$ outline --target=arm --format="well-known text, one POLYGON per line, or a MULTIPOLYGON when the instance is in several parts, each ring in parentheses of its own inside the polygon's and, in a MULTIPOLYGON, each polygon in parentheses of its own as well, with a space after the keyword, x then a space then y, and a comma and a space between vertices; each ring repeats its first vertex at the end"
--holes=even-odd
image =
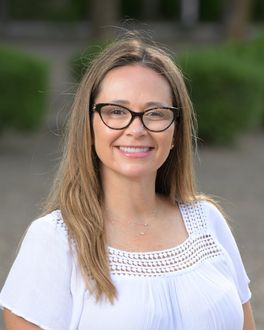
POLYGON ((251 306, 250 302, 246 302, 248 303, 243 304, 244 318, 244 325, 243 330, 256 330, 256 326, 255 323, 251 306))
POLYGON ((10 311, 8 309, 4 309, 3 314, 5 330, 36 330, 40 329, 39 327, 14 314, 10 311))
POLYGON ((4 313, 4 318, 7 330, 33 329, 66 329, 71 320, 72 302, 71 289, 72 261, 67 236, 55 222, 49 218, 35 220, 27 231, 22 243, 19 251, 10 271, 6 281, 0 293, 0 305, 7 309, 4 313), (29 323, 31 322, 39 326, 39 328, 29 323))
POLYGON ((211 204, 207 202, 208 214, 208 225, 210 226, 216 237, 216 238, 224 248, 231 259, 234 267, 235 272, 233 275, 242 303, 244 315, 244 323, 243 330, 256 330, 256 327, 251 307, 250 301, 251 294, 248 286, 249 282, 239 251, 232 233, 223 216, 217 208, 211 204))

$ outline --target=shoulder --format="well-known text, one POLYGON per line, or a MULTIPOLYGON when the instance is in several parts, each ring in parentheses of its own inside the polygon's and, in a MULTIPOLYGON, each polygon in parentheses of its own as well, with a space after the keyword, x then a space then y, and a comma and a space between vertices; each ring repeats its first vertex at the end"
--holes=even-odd
POLYGON ((67 233, 67 228, 63 220, 63 218, 60 210, 55 210, 42 216, 36 219, 31 223, 30 227, 34 228, 43 227, 51 227, 55 228, 55 227, 65 234, 67 233))
POLYGON ((204 199, 196 202, 196 207, 200 208, 202 215, 203 221, 204 221, 207 233, 213 237, 216 243, 222 247, 222 248, 228 255, 233 257, 233 259, 240 258, 238 249, 236 241, 234 235, 231 230, 228 224, 224 213, 221 209, 217 204, 209 200, 204 199))
POLYGON ((43 260, 49 261, 54 260, 61 258, 65 259, 71 258, 72 251, 69 242, 67 228, 63 221, 60 211, 56 210, 37 219, 32 222, 27 229, 22 240, 18 255, 18 259, 22 258, 26 258, 30 256, 30 260, 31 259, 35 258, 36 263, 39 258, 43 260))
POLYGON ((223 210, 215 202, 208 200, 205 199, 198 202, 200 204, 203 211, 206 224, 208 228, 214 235, 218 237, 222 235, 226 235, 230 236, 231 235, 231 231, 229 226, 225 215, 223 210))
POLYGON ((228 224, 224 213, 219 206, 215 202, 205 198, 201 199, 198 199, 192 202, 186 203, 181 204, 181 210, 187 226, 190 231, 201 232, 210 234, 218 240, 226 239, 227 237, 231 237, 233 236, 228 224))
POLYGON ((248 285, 249 281, 240 253, 235 237, 229 226, 224 213, 218 205, 208 200, 204 200, 199 202, 204 211, 205 216, 208 230, 208 233, 213 237, 215 241, 222 249, 224 253, 225 257, 225 265, 229 265, 229 272, 232 276, 237 287, 242 303, 246 302, 250 299, 251 295, 248 285))
POLYGON ((26 235, 27 236, 35 236, 39 237, 40 240, 45 239, 55 239, 65 243, 69 242, 68 241, 68 233, 67 228, 63 220, 62 214, 61 214, 60 210, 56 210, 36 219, 31 223, 27 230, 26 235))
POLYGON ((219 205, 215 202, 209 199, 203 198, 205 199, 199 199, 192 203, 188 203, 189 207, 194 214, 199 218, 206 222, 206 226, 210 228, 216 230, 220 225, 220 227, 225 226, 223 227, 228 226, 227 223, 226 218, 223 211, 219 205))
POLYGON ((68 242, 67 231, 59 211, 55 211, 32 222, 27 231, 23 239, 18 253, 10 271, 0 295, 0 305, 7 308, 11 306, 14 313, 21 316, 27 320, 34 320, 34 323, 45 329, 67 329, 70 321, 72 305, 71 283, 73 266, 72 252, 68 242))
POLYGON ((205 199, 198 199, 194 201, 186 203, 181 203, 180 208, 186 221, 188 222, 189 226, 199 228, 201 229, 204 228, 215 231, 220 226, 227 226, 226 221, 223 213, 218 206, 214 202, 204 198, 205 199))

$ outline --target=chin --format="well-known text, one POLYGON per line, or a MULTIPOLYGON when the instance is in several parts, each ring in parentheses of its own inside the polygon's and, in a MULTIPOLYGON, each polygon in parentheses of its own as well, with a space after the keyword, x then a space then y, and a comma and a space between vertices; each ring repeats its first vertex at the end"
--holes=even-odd
POLYGON ((156 172, 158 171, 152 171, 149 169, 138 169, 132 168, 134 169, 128 169, 125 171, 120 172, 120 175, 125 177, 137 180, 140 180, 148 178, 156 177, 156 172))

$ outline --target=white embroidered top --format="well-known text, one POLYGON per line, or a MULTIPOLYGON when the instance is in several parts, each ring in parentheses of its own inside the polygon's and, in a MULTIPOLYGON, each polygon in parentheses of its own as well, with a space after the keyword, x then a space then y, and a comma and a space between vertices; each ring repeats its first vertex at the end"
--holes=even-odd
POLYGON ((59 211, 55 211, 33 222, 27 232, 15 261, 0 295, 0 306, 8 308, 16 314, 44 329, 53 330, 159 330, 241 330, 243 326, 243 315, 242 304, 248 301, 251 295, 248 285, 249 281, 233 236, 222 215, 210 202, 202 201, 191 204, 179 204, 189 237, 181 244, 171 249, 149 252, 128 252, 110 247, 108 249, 112 280, 117 289, 118 298, 112 306, 105 298, 97 303, 86 289, 78 267, 69 247, 66 227, 59 211))

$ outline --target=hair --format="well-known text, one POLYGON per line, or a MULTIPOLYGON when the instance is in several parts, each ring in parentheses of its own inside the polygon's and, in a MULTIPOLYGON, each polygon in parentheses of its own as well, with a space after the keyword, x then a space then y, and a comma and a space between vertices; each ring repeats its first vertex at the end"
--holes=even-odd
POLYGON ((167 196, 173 203, 182 202, 191 202, 199 199, 195 187, 193 168, 193 144, 196 140, 195 135, 195 119, 192 107, 181 71, 177 67, 169 55, 163 50, 139 36, 132 33, 112 43, 93 60, 82 79, 74 99, 68 125, 63 154, 59 169, 45 207, 45 213, 60 209, 69 234, 70 242, 74 241, 74 247, 78 262, 87 287, 97 300, 105 296, 112 303, 117 295, 116 289, 111 280, 110 276, 103 216, 102 212, 103 194, 99 169, 99 160, 96 154, 93 143, 93 135, 91 109, 100 89, 100 85, 107 73, 115 68, 127 65, 140 65, 150 68, 164 77, 168 82, 171 88, 173 102, 173 106, 180 108, 180 116, 176 124, 177 128, 174 133, 174 146, 165 162, 157 171, 155 192, 167 196))

